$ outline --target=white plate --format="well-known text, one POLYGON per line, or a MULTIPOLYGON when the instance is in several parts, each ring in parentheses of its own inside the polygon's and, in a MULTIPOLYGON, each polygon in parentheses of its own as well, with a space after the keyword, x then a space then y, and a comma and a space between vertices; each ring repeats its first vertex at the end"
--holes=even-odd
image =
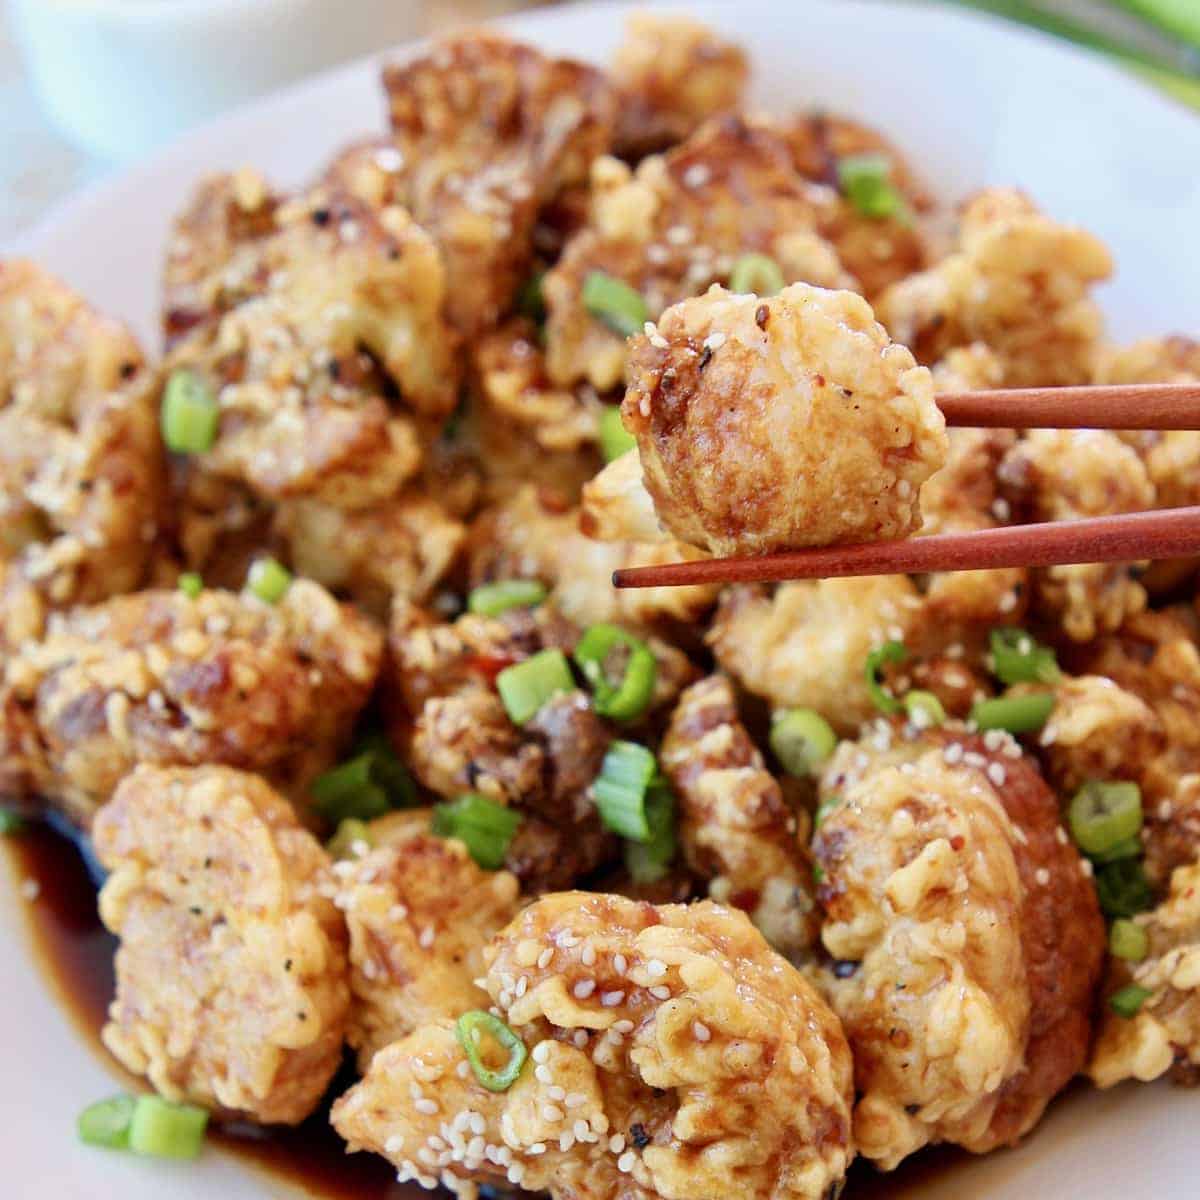
MULTIPOLYGON (((1119 339, 1172 331, 1200 333, 1200 121, 1121 73, 1085 55, 987 20, 941 9, 846 0, 741 0, 736 4, 691 3, 686 9, 737 36, 754 57, 758 100, 776 110, 817 104, 867 118, 895 136, 930 182, 949 198, 985 182, 1020 184, 1050 210, 1096 231, 1115 252, 1120 273, 1103 294, 1112 329, 1119 339)), ((218 120, 144 165, 71 201, 10 249, 36 257, 110 313, 127 319, 155 346, 158 270, 168 220, 199 173, 253 162, 285 186, 306 180, 346 139, 381 127, 382 104, 372 61, 330 73, 218 120)), ((140 1200, 282 1196, 288 1189, 212 1152, 186 1169, 130 1160, 80 1148, 73 1137, 73 1120, 80 1105, 113 1089, 112 1081, 55 1008, 26 953, 16 889, 0 908, 0 1002, 6 1097, 0 1129, 4 1196, 140 1200)), ((1085 1091, 1062 1103, 1027 1145, 920 1183, 920 1196, 938 1200, 970 1194, 996 1200, 1125 1198, 1152 1194, 1159 1200, 1192 1200, 1199 1161, 1200 1093, 1129 1087, 1102 1096, 1085 1091)), ((605 61, 619 36, 623 8, 587 5, 513 19, 508 27, 553 51, 605 61)))

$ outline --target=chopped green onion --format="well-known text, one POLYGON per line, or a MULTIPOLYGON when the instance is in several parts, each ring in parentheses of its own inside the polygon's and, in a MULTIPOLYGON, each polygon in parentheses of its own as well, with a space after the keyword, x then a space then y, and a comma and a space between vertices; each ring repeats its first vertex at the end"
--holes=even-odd
POLYGON ((602 456, 607 463, 621 457, 636 446, 636 437, 625 429, 621 416, 621 407, 618 403, 604 406, 599 416, 599 442, 602 456))
POLYGON ((208 451, 216 440, 219 424, 219 408, 210 388, 202 378, 189 369, 179 368, 172 372, 164 390, 161 405, 160 420, 163 439, 169 451, 182 454, 196 454, 208 451))
POLYGON ((774 296, 787 286, 782 270, 776 261, 769 256, 759 253, 749 253, 741 256, 734 264, 729 279, 729 290, 738 294, 752 294, 762 297, 774 296))
POLYGON ((1090 781, 1081 787, 1070 802, 1067 815, 1070 831, 1077 845, 1088 856, 1107 855, 1117 846, 1138 834, 1142 826, 1143 816, 1140 790, 1136 784, 1129 782, 1108 782, 1090 781))
POLYGON ((292 574, 272 557, 256 559, 250 568, 247 578, 247 586, 252 593, 265 603, 274 604, 283 598, 292 583, 292 574))
POLYGON ((618 740, 612 743, 606 754, 599 774, 593 784, 593 794, 602 823, 608 829, 634 841, 647 842, 651 834, 646 808, 647 793, 657 775, 657 763, 652 752, 640 744, 618 740))
POLYGON ((1108 917, 1131 917, 1150 908, 1153 902, 1153 896, 1140 861, 1136 859, 1124 859, 1097 867, 1094 880, 1101 909, 1108 917))
POLYGON ((1106 851, 1093 854, 1089 856, 1095 864, 1103 864, 1129 858, 1137 858, 1143 854, 1143 845, 1139 835, 1133 835, 1118 842, 1106 851))
POLYGON ((455 1029, 457 1039, 463 1050, 476 1080, 486 1089, 493 1092, 504 1092, 516 1081, 527 1058, 527 1050, 520 1036, 494 1014, 479 1010, 465 1012, 458 1020, 455 1029), (485 1038, 495 1042, 508 1056, 503 1068, 495 1069, 489 1067, 483 1058, 485 1038))
POLYGON ((1037 731, 1045 724, 1054 708, 1055 698, 1051 692, 1038 692, 1021 695, 1009 695, 977 702, 971 710, 970 719, 980 730, 1002 730, 1015 734, 1037 731))
POLYGON ((878 673, 884 664, 900 664, 907 658, 907 649, 901 642, 889 641, 868 654, 865 665, 866 684, 872 700, 878 709, 886 714, 893 715, 901 711, 903 707, 902 702, 883 691, 878 673))
POLYGON ((335 834, 326 844, 326 848, 331 857, 336 860, 353 858, 356 845, 360 843, 370 847, 372 843, 371 832, 367 823, 357 818, 345 818, 339 822, 335 834))
POLYGON ((1149 940, 1146 930, 1128 917, 1114 920, 1109 932, 1109 948, 1112 955, 1127 961, 1138 962, 1146 957, 1149 947, 1149 940))
POLYGON ((117 1095, 90 1105, 82 1111, 77 1119, 77 1133, 80 1141, 87 1145, 120 1150, 129 1149, 129 1132, 135 1106, 135 1098, 128 1095, 117 1095))
POLYGON ((773 717, 769 735, 769 745, 776 759, 789 775, 802 778, 814 775, 833 753, 837 744, 837 736, 827 721, 814 710, 805 707, 778 711, 773 717))
POLYGON ((500 580, 478 586, 471 591, 468 598, 468 608, 470 612, 493 617, 517 607, 535 607, 545 600, 548 590, 539 580, 500 580))
POLYGON ((907 206, 901 194, 893 185, 890 179, 891 163, 881 154, 867 153, 843 157, 837 161, 837 171, 841 191, 859 214, 876 219, 907 215, 907 206))
POLYGON ((1061 676, 1053 649, 1039 644, 1024 630, 1009 627, 993 629, 989 637, 994 676, 1007 685, 1025 682, 1057 683, 1061 676))
POLYGON ((824 800, 818 805, 813 818, 813 830, 820 829, 828 817, 841 803, 841 796, 833 795, 824 800))
POLYGON ((477 864, 487 870, 496 870, 503 866, 509 846, 521 822, 521 817, 518 813, 476 793, 468 793, 451 802, 437 805, 433 810, 433 831, 440 836, 457 838, 463 842, 477 864))
POLYGON ((366 751, 318 776, 309 789, 316 801, 315 807, 330 823, 339 824, 348 819, 370 820, 383 815, 392 807, 387 790, 375 776, 375 754, 366 751))
POLYGON ((19 813, 12 809, 0 806, 0 836, 16 835, 24 831, 26 827, 26 821, 19 813))
POLYGON ((575 685, 566 656, 557 648, 544 650, 499 672, 496 679, 497 688, 508 715, 515 724, 522 725, 532 718, 553 695, 574 690, 575 685))
POLYGON ((358 752, 372 755, 370 778, 387 793, 391 808, 409 807, 415 804, 418 797, 413 780, 385 734, 376 731, 363 737, 357 743, 358 752))
POLYGON ((137 1155, 176 1159, 191 1159, 197 1156, 201 1148, 209 1117, 207 1110, 194 1105, 170 1103, 155 1095, 142 1095, 136 1100, 129 1128, 129 1148, 137 1155))
POLYGON ((913 690, 905 694, 902 701, 904 710, 915 726, 926 728, 941 725, 946 721, 947 715, 943 705, 937 696, 931 692, 922 690, 913 690))
POLYGON ((602 623, 588 627, 576 647, 572 657, 592 689, 594 709, 599 715, 621 721, 636 719, 644 713, 652 698, 657 678, 657 660, 645 642, 615 625, 602 623), (615 683, 612 676, 618 673, 615 683))
POLYGON ((675 811, 674 797, 665 780, 657 779, 651 783, 646 795, 645 810, 649 836, 645 842, 626 840, 623 844, 623 855, 626 868, 635 883, 647 884, 656 882, 664 876, 676 854, 675 811))
POLYGON ((626 338, 642 331, 643 327, 649 316, 646 303, 641 294, 624 281, 600 271, 591 271, 585 279, 582 290, 583 303, 588 312, 619 336, 626 338))
POLYGON ((528 318, 540 325, 546 318, 546 309, 543 291, 544 270, 536 270, 525 282, 519 290, 517 297, 517 310, 519 314, 528 318))
POLYGON ((197 598, 203 590, 204 586, 202 578, 199 574, 192 572, 184 572, 179 575, 177 585, 180 591, 191 600, 197 598))
POLYGON ((1130 1019, 1137 1015, 1147 999, 1153 994, 1151 990, 1135 984, 1131 984, 1123 987, 1109 997, 1109 1005, 1113 1012, 1125 1019, 1130 1019))

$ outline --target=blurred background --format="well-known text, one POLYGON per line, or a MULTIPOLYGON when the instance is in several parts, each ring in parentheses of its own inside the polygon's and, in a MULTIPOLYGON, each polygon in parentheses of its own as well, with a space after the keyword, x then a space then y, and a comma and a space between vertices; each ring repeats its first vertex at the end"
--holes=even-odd
MULTIPOLYGON (((37 220, 57 202, 217 112, 311 72, 406 39, 534 6, 524 0, 0 0, 0 244, 37 220)), ((1110 58, 1200 112, 1200 0, 925 0, 984 12, 1036 28, 1110 58)))

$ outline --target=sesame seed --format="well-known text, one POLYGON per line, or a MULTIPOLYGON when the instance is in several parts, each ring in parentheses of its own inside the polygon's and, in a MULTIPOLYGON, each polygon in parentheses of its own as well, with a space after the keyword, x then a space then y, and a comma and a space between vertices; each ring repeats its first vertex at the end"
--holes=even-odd
POLYGON ((564 1088, 558 1085, 552 1085, 547 1088, 547 1095, 550 1100, 557 1102, 565 1101, 566 1093, 564 1088))
POLYGON ((964 757, 964 746, 960 743, 954 742, 946 746, 943 755, 945 762, 950 765, 954 765, 962 761, 964 757))
POLYGON ((508 1167, 507 1174, 508 1181, 515 1185, 519 1185, 522 1181, 526 1169, 524 1164, 520 1162, 514 1162, 508 1167))
POLYGON ((535 1069, 535 1077, 538 1081, 548 1085, 553 1083, 553 1074, 548 1066, 544 1065, 538 1065, 535 1069))
POLYGON ((466 1158, 482 1159, 486 1144, 483 1136, 476 1136, 471 1139, 466 1148, 466 1158))
POLYGON ((684 171, 682 179, 685 187, 695 189, 703 186, 711 179, 711 170, 707 164, 699 162, 692 164, 684 171))
POLYGON ((553 947, 548 947, 542 951, 537 960, 537 968, 544 970, 549 966, 554 957, 555 951, 553 947))
POLYGON ((986 749, 992 752, 999 750, 1005 741, 1005 736, 1004 731, 992 729, 985 732, 983 740, 986 749))
POLYGON ((627 969, 627 958, 622 954, 616 954, 613 959, 613 967, 618 975, 624 975, 627 969))
POLYGON ((570 1150, 574 1145, 576 1140, 573 1133, 569 1130, 563 1132, 559 1138, 559 1150, 564 1153, 570 1150))
POLYGON ((398 1153, 403 1148, 404 1140, 400 1135, 392 1135, 385 1140, 384 1147, 385 1152, 390 1155, 398 1153))
POLYGON ((528 986, 528 978, 522 975, 518 980, 513 994, 518 998, 523 997, 526 993, 528 986))
POLYGON ((551 1040, 543 1040, 536 1045, 532 1053, 532 1057, 535 1064, 544 1064, 549 1059, 551 1047, 551 1040))
POLYGON ((571 949, 579 945, 582 939, 568 932, 559 937, 558 941, 560 946, 565 949, 571 949))
POLYGON ((998 606, 1000 611, 1006 613, 1010 612, 1016 608, 1018 603, 1018 597, 1014 591, 1007 591, 1000 599, 998 606))
POLYGON ((699 1021, 693 1021, 692 1028, 693 1035, 697 1041, 704 1043, 708 1042, 711 1038, 711 1032, 705 1024, 699 1021))
POLYGON ((419 939, 419 944, 422 949, 429 949, 434 943, 436 936, 436 930, 432 925, 428 925, 421 933, 419 939))
POLYGON ((622 989, 603 993, 601 996, 601 1004, 606 1007, 615 1007, 619 1005, 624 1001, 625 993, 622 989))
POLYGON ((543 1142, 535 1142, 529 1146, 527 1152, 533 1156, 538 1156, 544 1154, 547 1148, 546 1144, 543 1142))
POLYGON ((468 1127, 473 1134, 480 1135, 486 1131, 486 1122, 482 1114, 475 1112, 471 1112, 469 1120, 468 1127))
POLYGON ((987 764, 987 760, 985 756, 975 751, 969 751, 964 753, 963 758, 964 763, 970 767, 983 769, 987 764))
POLYGON ((624 1136, 620 1134, 615 1134, 610 1139, 608 1145, 610 1152, 614 1154, 620 1154, 624 1149, 626 1144, 626 1140, 624 1136))
POLYGON ((1080 868, 1083 875, 1090 878, 1093 874, 1092 862, 1085 858, 1081 858, 1080 863, 1080 868))
POLYGON ((616 1022, 611 1026, 613 1032, 623 1035, 632 1032, 635 1028, 633 1020, 623 1019, 616 1022))
POLYGON ((427 1115, 436 1115, 439 1110, 437 1103, 430 1099, 423 1099, 416 1102, 414 1106, 417 1112, 427 1115))
POLYGON ((584 966, 594 966, 596 961, 596 953, 594 947, 590 944, 586 944, 581 952, 580 959, 584 966))
POLYGON ((631 1172, 636 1162, 637 1156, 632 1150, 627 1150, 617 1159, 617 1166, 618 1170, 624 1173, 631 1172))
POLYGON ((565 1096, 565 1104, 568 1109, 578 1108, 587 1102, 587 1097, 585 1093, 573 1092, 565 1096))
POLYGON ((590 1127, 585 1119, 580 1118, 575 1121, 573 1127, 573 1131, 577 1141, 586 1142, 592 1137, 590 1127))
POLYGON ((573 1043, 577 1048, 582 1049, 586 1047, 588 1043, 588 1034, 586 1030, 577 1029, 572 1036, 573 1043))
POLYGON ((416 1082, 410 1082, 410 1098, 415 1101, 418 1101, 424 1098, 424 1092, 416 1082))
POLYGON ((548 1122, 557 1122, 562 1120, 564 1116, 563 1110, 553 1103, 548 1103, 542 1106, 541 1112, 542 1118, 548 1122))
POLYGON ((389 909, 388 918, 393 922, 399 922, 404 920, 408 915, 408 910, 406 906, 402 904, 395 904, 389 909))
POLYGON ((1000 763, 992 762, 987 767, 986 773, 990 781, 997 787, 1001 787, 1005 784, 1007 777, 1005 769, 1000 763))
POLYGON ((660 985, 656 985, 649 988, 648 990, 651 996, 660 1000, 667 1000, 671 998, 671 993, 668 987, 660 985))
POLYGON ((1048 869, 1044 867, 1039 867, 1035 873, 1035 879, 1038 885, 1044 887, 1048 885, 1050 881, 1050 873, 1048 869))
POLYGON ((665 963, 658 959, 651 959, 646 964, 646 973, 652 978, 659 978, 665 975, 668 969, 665 963))
POLYGON ((1173 810, 1173 806, 1170 799, 1164 799, 1159 804, 1157 808, 1157 815, 1160 820, 1166 821, 1171 818, 1173 810))
POLYGON ((586 999, 591 996, 595 989, 596 985, 595 980, 591 979, 583 979, 576 983, 573 988, 573 994, 576 998, 581 1000, 586 999))

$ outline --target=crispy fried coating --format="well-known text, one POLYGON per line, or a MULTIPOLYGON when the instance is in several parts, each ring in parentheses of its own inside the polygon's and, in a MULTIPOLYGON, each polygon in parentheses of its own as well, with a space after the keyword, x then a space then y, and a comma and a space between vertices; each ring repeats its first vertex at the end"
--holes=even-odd
POLYGON ((200 1104, 225 1117, 247 1117, 260 1123, 298 1123, 313 1111, 340 1062, 349 1003, 345 929, 332 901, 333 879, 325 850, 297 822, 289 805, 258 776, 224 767, 164 768, 141 765, 124 779, 93 825, 96 854, 110 873, 99 897, 103 923, 122 940, 116 956, 117 990, 101 1037, 124 1067, 147 1078, 166 1098, 200 1104))
POLYGON ((902 575, 788 583, 770 593, 752 584, 726 588, 707 637, 718 663, 748 691, 769 701, 772 708, 809 707, 818 711, 842 734, 851 735, 876 711, 865 681, 864 668, 869 652, 886 641, 915 642, 925 625, 921 598, 912 582, 902 575))
POLYGON ((372 204, 401 204, 430 232, 446 259, 448 314, 455 326, 470 338, 496 324, 509 310, 532 265, 534 228, 539 209, 564 189, 585 181, 591 160, 607 148, 616 115, 611 87, 601 72, 572 60, 551 58, 528 46, 486 30, 446 38, 417 60, 385 66, 383 76, 393 137, 352 147, 332 165, 329 176, 372 204))
POLYGON ((626 20, 623 37, 612 59, 611 75, 617 91, 618 117, 615 138, 616 154, 634 159, 663 150, 691 135, 707 118, 738 109, 749 74, 749 63, 742 49, 702 23, 676 13, 635 12, 626 20))
POLYGON ((157 427, 158 382, 126 328, 99 315, 64 285, 29 262, 0 262, 0 647, 14 647, 23 639, 40 635, 48 611, 98 601, 140 585, 147 569, 156 533, 163 482, 162 452, 157 427))
POLYGON ((366 1071, 375 1052, 424 1025, 475 1008, 486 1008, 490 1001, 474 981, 484 974, 483 946, 515 916, 519 884, 508 871, 489 872, 478 867, 461 841, 436 837, 428 829, 428 811, 423 824, 390 833, 387 819, 370 824, 371 842, 362 855, 333 866, 340 887, 336 899, 349 933, 351 1006, 347 1039, 356 1052, 361 1071, 366 1071))
POLYGON ((903 346, 892 344, 861 296, 795 284, 771 299, 734 295, 718 287, 666 310, 658 323, 630 343, 629 384, 622 406, 623 421, 637 439, 646 485, 662 523, 678 538, 719 554, 760 553, 803 546, 903 537, 921 527, 919 495, 922 484, 944 463, 947 444, 943 417, 934 402, 931 376, 903 346))
POLYGON ((842 115, 818 112, 799 116, 787 126, 787 134, 798 169, 811 180, 840 189, 838 162, 844 158, 862 155, 880 156, 888 163, 890 179, 908 205, 909 211, 885 218, 863 215, 844 196, 824 214, 819 231, 834 247, 846 270, 857 279, 864 295, 872 299, 890 285, 924 268, 930 260, 929 240, 914 215, 930 210, 933 202, 898 149, 877 130, 842 115))
POLYGON ((196 470, 243 482, 258 495, 273 500, 304 497, 355 510, 391 497, 419 469, 420 453, 416 416, 432 422, 446 417, 456 402, 455 342, 441 315, 445 292, 443 267, 435 244, 400 207, 373 210, 351 198, 318 189, 279 210, 279 231, 259 246, 269 282, 265 290, 241 302, 176 345, 168 365, 192 371, 211 388, 220 407, 220 427, 212 448, 192 460, 196 470), (396 394, 408 412, 396 408, 396 394))
POLYGON ((685 860, 696 874, 709 880, 708 891, 713 900, 745 910, 775 951, 795 960, 812 946, 817 933, 811 865, 803 847, 807 840, 808 824, 786 802, 778 782, 767 769, 762 756, 739 717, 733 688, 726 677, 712 674, 682 693, 664 736, 659 755, 661 765, 671 781, 678 805, 677 828, 685 860))
MULTIPOLYGON (((1033 430, 1018 441, 999 464, 998 474, 1012 509, 1030 520, 1051 521, 1140 511, 1154 506, 1154 490, 1138 453, 1111 432, 1093 430, 1033 430)), ((1067 636, 1079 642, 1118 628, 1126 617, 1143 611, 1147 594, 1126 564, 1086 564, 1052 567, 1033 572, 1035 605, 1044 616, 1058 621, 1067 636)))
POLYGON ((858 1098, 853 1129, 859 1149, 886 1170, 929 1141, 951 1141, 977 1153, 1015 1142, 1037 1123, 1047 1103, 1083 1065, 1090 1035, 1089 1012, 1104 953, 1105 932, 1089 876, 1060 822, 1058 801, 1012 739, 996 732, 982 738, 946 728, 896 742, 897 731, 883 723, 865 742, 840 746, 822 781, 822 798, 837 802, 819 828, 812 847, 825 876, 816 895, 826 914, 821 938, 833 961, 823 973, 825 992, 844 1023, 854 1056, 858 1098))
MULTIPOLYGON (((539 578, 551 588, 551 601, 566 617, 582 627, 599 622, 613 622, 648 629, 669 622, 698 624, 713 606, 719 589, 709 586, 617 590, 611 587, 612 572, 619 568, 670 562, 698 556, 694 549, 671 540, 655 542, 597 541, 581 532, 581 511, 548 503, 544 493, 528 483, 504 503, 484 511, 472 526, 468 554, 473 584, 503 578, 539 578)), ((660 653, 660 679, 665 663, 660 653)))
POLYGON ((895 339, 911 347, 919 360, 931 364, 955 348, 981 341, 994 351, 1003 366, 1005 386, 1046 386, 1079 384, 1089 381, 1103 324, 1101 312, 1090 295, 1090 287, 1111 275, 1112 263, 1105 247, 1089 233, 1046 217, 1022 194, 1000 188, 980 192, 963 208, 957 251, 928 269, 891 285, 876 301, 877 315, 895 339))
POLYGON ((603 393, 621 383, 625 362, 624 340, 588 311, 583 299, 584 280, 597 270, 622 281, 641 293, 652 321, 673 303, 701 293, 712 283, 727 280, 738 257, 749 252, 764 253, 777 261, 786 281, 804 280, 824 286, 846 286, 853 281, 842 269, 834 249, 815 231, 821 210, 837 202, 827 188, 807 182, 796 172, 787 143, 781 132, 765 121, 729 116, 708 121, 685 142, 665 154, 644 160, 634 173, 615 159, 601 157, 593 168, 589 224, 569 241, 558 264, 544 277, 543 292, 547 308, 546 365, 551 380, 566 386, 585 379, 603 393))
POLYGON ((1171 877, 1169 894, 1153 912, 1135 918, 1149 938, 1147 957, 1134 964, 1112 959, 1106 995, 1132 982, 1150 992, 1133 1018, 1122 1018, 1105 1005, 1102 1023, 1087 1072, 1098 1087, 1106 1088, 1129 1078, 1147 1082, 1159 1077, 1175 1066, 1183 1071, 1200 1065, 1200 864, 1194 862, 1176 869, 1171 877))
POLYGON ((376 1055, 364 1080, 336 1103, 331 1120, 352 1148, 383 1153, 408 1177, 432 1187, 439 1179, 463 1195, 470 1183, 513 1184, 563 1200, 606 1200, 637 1195, 653 1200, 696 1200, 717 1195, 730 1200, 815 1200, 837 1191, 853 1153, 850 1141, 851 1063, 839 1025, 819 996, 793 968, 771 950, 742 913, 709 903, 655 907, 611 895, 570 893, 548 896, 523 911, 488 949, 487 992, 529 1049, 529 1061, 516 1082, 505 1092, 488 1092, 473 1078, 450 1021, 431 1024, 376 1055))
POLYGON ((300 579, 273 607, 250 595, 209 590, 192 600, 179 591, 150 590, 52 617, 44 641, 27 644, 7 661, 0 696, 0 781, 8 793, 41 797, 84 829, 124 775, 140 763, 178 765, 223 764, 260 772, 294 796, 302 796, 306 782, 331 762, 372 690, 380 665, 383 639, 370 620, 349 607, 337 604, 320 586, 300 579))

